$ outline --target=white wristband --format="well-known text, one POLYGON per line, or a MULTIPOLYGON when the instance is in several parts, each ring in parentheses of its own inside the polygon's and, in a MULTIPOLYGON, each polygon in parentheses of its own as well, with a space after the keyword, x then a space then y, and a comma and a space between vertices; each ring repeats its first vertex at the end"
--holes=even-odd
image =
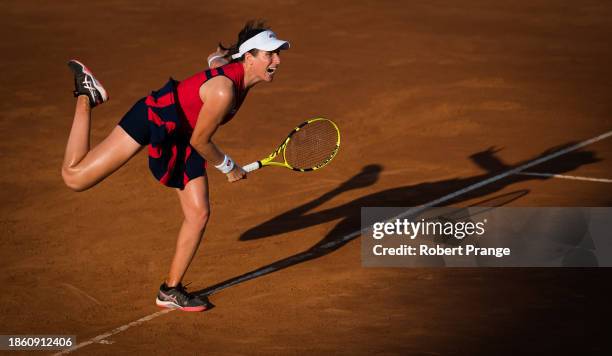
POLYGON ((232 171, 235 165, 234 161, 227 155, 225 155, 224 158, 223 162, 221 164, 214 166, 219 170, 224 174, 227 174, 232 171))
POLYGON ((215 60, 220 58, 224 58, 224 56, 222 55, 215 55, 211 57, 208 60, 208 64, 209 68, 211 67, 211 63, 215 60))

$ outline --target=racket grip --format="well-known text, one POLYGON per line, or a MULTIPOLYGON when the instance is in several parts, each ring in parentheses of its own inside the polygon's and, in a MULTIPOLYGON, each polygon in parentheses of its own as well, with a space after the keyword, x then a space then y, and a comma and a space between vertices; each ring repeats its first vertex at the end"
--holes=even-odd
POLYGON ((255 161, 257 162, 254 162, 242 167, 243 170, 247 172, 251 172, 256 170, 262 167, 260 161, 255 161))

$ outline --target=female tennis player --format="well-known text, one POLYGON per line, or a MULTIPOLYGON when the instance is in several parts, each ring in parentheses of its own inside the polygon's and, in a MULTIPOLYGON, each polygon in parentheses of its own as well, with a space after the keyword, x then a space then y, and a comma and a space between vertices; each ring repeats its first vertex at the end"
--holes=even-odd
POLYGON ((208 161, 232 182, 245 178, 247 173, 211 140, 218 128, 233 118, 243 102, 250 88, 261 82, 271 82, 280 64, 279 52, 290 47, 289 42, 281 40, 261 22, 249 21, 239 33, 237 43, 228 49, 221 47, 209 57, 208 63, 210 68, 179 82, 172 79, 160 89, 141 99, 129 110, 112 131, 101 143, 91 150, 89 145, 91 108, 108 101, 108 93, 88 68, 75 59, 67 63, 74 73, 76 105, 73 124, 68 139, 62 170, 62 177, 67 186, 76 191, 82 191, 92 187, 122 166, 144 146, 148 146, 149 166, 154 176, 165 186, 176 188, 184 217, 167 279, 160 287, 156 302, 159 307, 180 309, 186 311, 203 311, 210 305, 206 298, 199 298, 187 292, 181 281, 201 241, 210 212, 206 167, 208 161))

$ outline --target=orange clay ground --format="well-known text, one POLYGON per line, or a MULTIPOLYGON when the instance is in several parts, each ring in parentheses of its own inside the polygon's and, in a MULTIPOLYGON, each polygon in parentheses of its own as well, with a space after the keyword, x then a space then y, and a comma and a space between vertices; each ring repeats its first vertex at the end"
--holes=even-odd
MULTIPOLYGON (((216 307, 205 313, 170 312, 80 349, 75 354, 388 354, 430 355, 540 353, 547 352, 604 353, 609 322, 602 316, 610 306, 602 291, 610 279, 609 269, 538 269, 362 268, 358 238, 332 251, 318 250, 307 260, 291 264, 283 260, 358 229, 360 206, 413 206, 426 203, 564 145, 592 138, 612 129, 612 49, 608 43, 612 29, 612 5, 602 2, 523 1, 513 6, 487 1, 453 2, 355 1, 289 1, 183 2, 179 6, 167 1, 5 2, 2 6, 0 150, 2 154, 0 244, 0 334, 75 334, 80 343, 158 311, 154 304, 156 292, 168 269, 182 215, 175 192, 160 185, 148 172, 145 150, 107 180, 87 192, 74 193, 63 185, 60 168, 73 113, 72 78, 65 62, 77 57, 91 68, 110 91, 111 101, 93 111, 92 144, 104 138, 136 100, 161 86, 170 75, 180 80, 204 68, 206 57, 221 39, 228 45, 247 18, 266 18, 281 38, 291 40, 292 50, 282 53, 282 63, 273 83, 254 87, 238 116, 218 132, 216 142, 243 165, 266 155, 295 124, 317 115, 333 119, 341 126, 343 143, 337 158, 324 170, 305 174, 271 168, 251 174, 246 181, 230 185, 220 173, 210 170, 212 217, 204 241, 185 279, 197 291, 272 264, 282 269, 226 289, 210 297, 216 307), (474 155, 487 158, 475 164, 474 155)), ((454 205, 557 206, 612 206, 611 184, 514 175, 448 203, 454 205)), ((530 171, 612 179, 612 137, 551 161, 530 171)))

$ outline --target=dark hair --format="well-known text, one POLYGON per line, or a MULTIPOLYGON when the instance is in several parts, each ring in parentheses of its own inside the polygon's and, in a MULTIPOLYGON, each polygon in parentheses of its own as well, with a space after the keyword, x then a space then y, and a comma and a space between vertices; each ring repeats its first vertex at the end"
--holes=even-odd
MULTIPOLYGON (((228 54, 224 57, 233 62, 238 61, 244 61, 244 54, 242 57, 235 59, 230 59, 233 54, 239 53, 239 47, 245 42, 249 39, 262 32, 271 29, 265 25, 265 20, 258 19, 256 20, 251 20, 247 21, 245 25, 238 34, 238 39, 236 43, 228 48, 224 47, 220 41, 219 46, 222 50, 229 50, 228 54)), ((257 56, 258 51, 257 49, 253 49, 247 52, 257 56)))

